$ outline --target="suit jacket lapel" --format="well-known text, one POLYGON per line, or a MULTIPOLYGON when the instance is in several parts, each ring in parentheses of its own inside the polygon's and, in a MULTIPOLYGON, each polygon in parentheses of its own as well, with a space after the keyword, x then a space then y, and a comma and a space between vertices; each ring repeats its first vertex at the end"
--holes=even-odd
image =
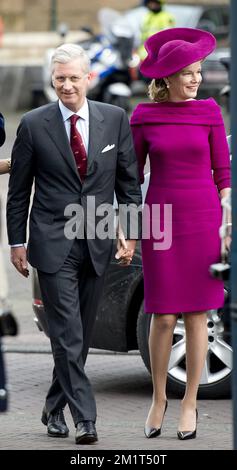
MULTIPOLYGON (((62 117, 57 101, 51 106, 45 118, 45 128, 50 137, 54 142, 61 154, 81 182, 78 172, 75 161, 62 117)), ((103 147, 104 128, 103 123, 104 119, 95 102, 88 100, 89 108, 89 136, 88 157, 87 176, 92 169, 94 160, 103 147), (101 142, 101 145, 97 144, 101 142)))
POLYGON ((59 107, 58 102, 51 106, 45 119, 46 121, 45 126, 46 130, 50 137, 54 142, 63 157, 72 170, 77 176, 80 182, 80 178, 77 169, 74 156, 72 152, 70 144, 62 117, 59 107))
POLYGON ((92 167, 93 167, 93 163, 98 154, 101 150, 102 144, 103 146, 104 128, 103 123, 104 119, 95 102, 88 100, 89 108, 89 138, 88 157, 88 161, 87 174, 89 174, 92 167))

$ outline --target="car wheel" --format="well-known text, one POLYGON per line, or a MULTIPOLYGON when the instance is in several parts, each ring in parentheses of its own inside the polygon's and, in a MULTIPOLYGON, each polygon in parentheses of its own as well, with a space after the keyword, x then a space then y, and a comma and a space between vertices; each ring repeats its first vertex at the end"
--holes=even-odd
MULTIPOLYGON (((230 395, 231 385, 232 358, 233 352, 225 331, 221 313, 217 310, 213 310, 208 313, 207 319, 208 335, 208 351, 203 371, 199 388, 199 398, 218 398, 230 395)), ((186 345, 184 324, 181 315, 178 319, 174 334, 172 350, 169 364, 167 386, 168 390, 179 396, 183 396, 185 390, 186 380, 185 351, 186 345)), ((139 311, 137 322, 137 341, 141 356, 146 367, 150 373, 150 363, 148 343, 151 315, 144 313, 143 302, 139 311)))

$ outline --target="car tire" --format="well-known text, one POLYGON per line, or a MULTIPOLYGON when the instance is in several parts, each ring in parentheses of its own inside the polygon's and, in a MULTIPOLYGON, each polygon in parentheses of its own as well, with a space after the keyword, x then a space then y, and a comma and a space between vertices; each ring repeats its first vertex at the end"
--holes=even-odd
MULTIPOLYGON (((199 386, 198 398, 205 399, 216 399, 230 396, 231 386, 231 370, 223 368, 223 377, 216 381, 215 378, 218 374, 212 376, 212 383, 204 383, 199 386)), ((142 303, 139 310, 137 321, 137 337, 138 347, 143 361, 148 371, 151 372, 148 342, 151 318, 152 315, 144 313, 144 304, 142 303)), ((184 377, 183 381, 178 379, 178 375, 183 373, 182 367, 177 367, 172 374, 168 372, 167 385, 167 390, 176 395, 181 397, 184 395, 186 382, 184 377)), ((223 340, 222 341, 226 346, 228 354, 231 354, 230 350, 231 348, 229 344, 223 340)), ((175 344, 175 333, 174 336, 174 342, 173 347, 175 344)))

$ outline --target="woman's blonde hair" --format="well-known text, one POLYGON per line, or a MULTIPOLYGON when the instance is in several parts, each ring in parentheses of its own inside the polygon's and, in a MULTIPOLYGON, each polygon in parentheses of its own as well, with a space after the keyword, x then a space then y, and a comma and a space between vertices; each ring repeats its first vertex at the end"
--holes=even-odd
POLYGON ((160 79, 153 79, 148 87, 148 95, 151 100, 155 102, 160 102, 167 101, 168 99, 168 90, 165 82, 162 78, 160 79))

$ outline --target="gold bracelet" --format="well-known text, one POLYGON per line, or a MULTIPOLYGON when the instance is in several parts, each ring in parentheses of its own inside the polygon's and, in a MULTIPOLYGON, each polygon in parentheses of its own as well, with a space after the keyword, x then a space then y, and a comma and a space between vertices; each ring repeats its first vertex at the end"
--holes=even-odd
POLYGON ((8 171, 10 174, 11 170, 11 159, 7 159, 8 171))

